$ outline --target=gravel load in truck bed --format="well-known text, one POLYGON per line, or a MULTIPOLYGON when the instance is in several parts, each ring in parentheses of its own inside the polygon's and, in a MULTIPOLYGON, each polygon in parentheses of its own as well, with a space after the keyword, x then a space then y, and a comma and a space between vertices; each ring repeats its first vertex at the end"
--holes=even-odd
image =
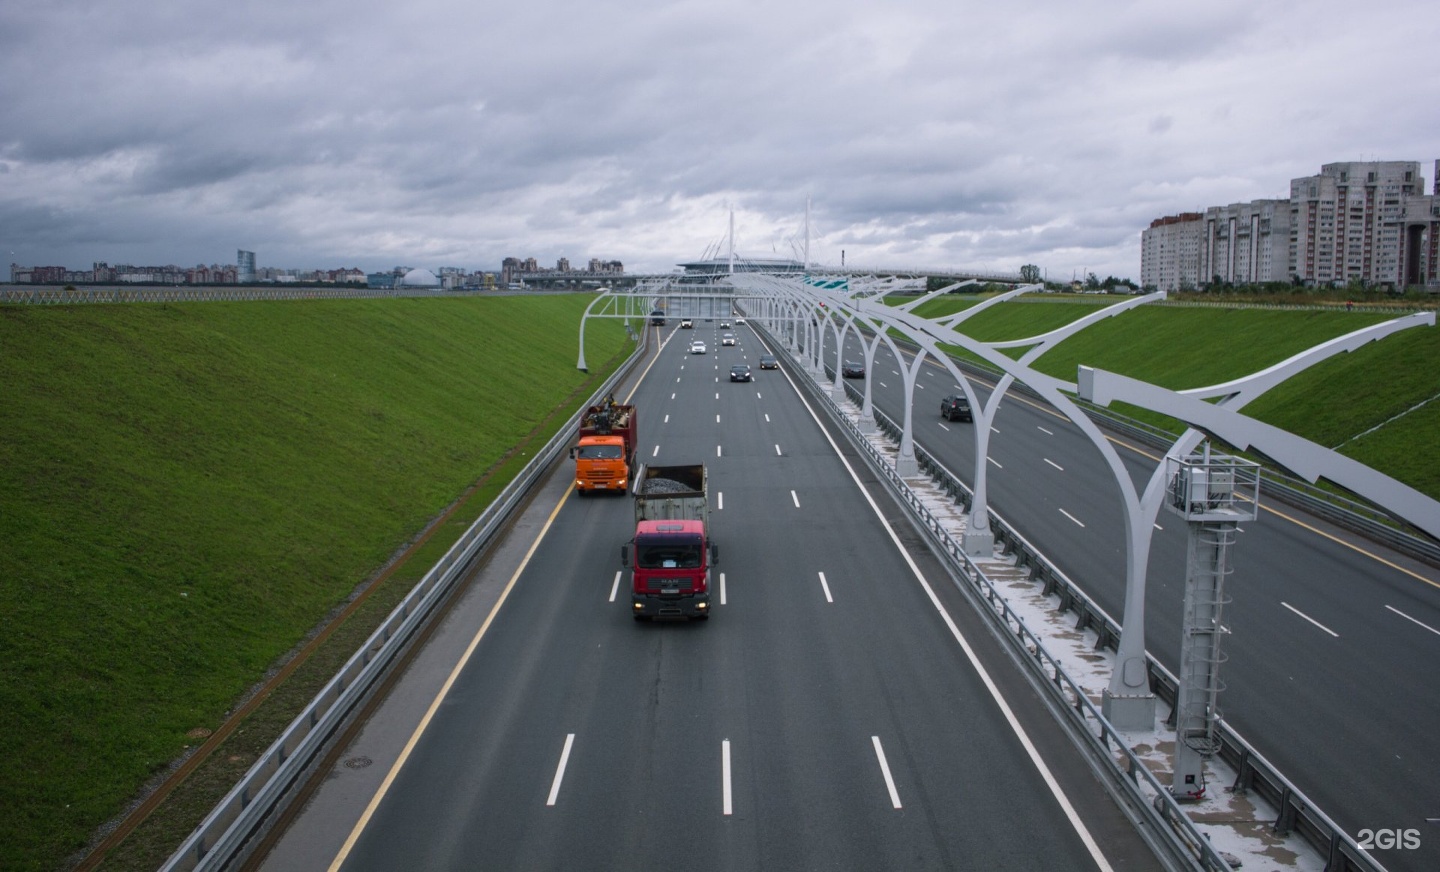
POLYGON ((691 493, 696 492, 692 486, 676 480, 667 478, 650 478, 645 480, 642 491, 646 496, 653 495, 691 493))

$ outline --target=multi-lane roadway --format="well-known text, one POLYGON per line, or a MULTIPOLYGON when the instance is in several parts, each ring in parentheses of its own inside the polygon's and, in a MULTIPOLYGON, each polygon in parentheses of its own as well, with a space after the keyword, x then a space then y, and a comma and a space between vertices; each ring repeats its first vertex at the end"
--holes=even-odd
POLYGON ((718 320, 677 331, 674 320, 630 396, 640 411, 640 461, 663 464, 704 462, 709 468, 714 538, 719 546, 710 622, 633 622, 619 550, 634 529, 628 497, 577 499, 562 464, 396 684, 344 746, 305 806, 258 865, 265 869, 1148 869, 1158 865, 1020 674, 847 445, 836 440, 802 399, 787 371, 756 371, 753 384, 728 381, 732 363, 755 364, 765 349, 757 334, 737 326, 738 345, 720 347, 718 320), (707 340, 709 354, 684 353, 691 335, 707 340))
MULTIPOLYGON (((1413 831, 1421 847, 1374 851, 1391 870, 1440 870, 1440 696, 1435 679, 1440 660, 1440 573, 1261 495, 1265 510, 1239 534, 1225 591, 1234 600, 1225 606, 1221 706, 1228 722, 1353 836, 1363 841, 1367 830, 1413 831)), ((1114 617, 1123 614, 1125 562, 1122 504, 1117 486, 1096 449, 1068 421, 1047 406, 1014 393, 1001 402, 987 456, 990 504, 1114 617)), ((1183 520, 1162 511, 1152 547, 1147 592, 1147 648, 1174 672, 1179 658, 1187 531, 1183 520)), ((937 412, 940 398, 959 389, 943 367, 924 366, 916 385, 915 439, 968 484, 974 478, 974 424, 941 420, 937 412)), ((875 406, 899 420, 904 381, 890 351, 882 344, 869 377, 875 406)), ((1143 487, 1163 452, 1118 438, 1112 439, 1136 484, 1143 487)), ((863 349, 853 334, 841 358, 864 361, 863 349)), ((977 384, 982 397, 989 397, 989 385, 977 384)))

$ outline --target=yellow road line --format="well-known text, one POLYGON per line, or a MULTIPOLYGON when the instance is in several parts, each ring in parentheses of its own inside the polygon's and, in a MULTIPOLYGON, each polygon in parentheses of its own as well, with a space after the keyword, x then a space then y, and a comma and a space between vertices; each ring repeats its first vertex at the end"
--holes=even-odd
POLYGON ((545 536, 573 488, 573 482, 564 493, 483 623, 454 667, 405 746, 329 868, 330 872, 336 872, 348 857, 358 839, 426 730, 435 714, 490 626, 545 536))
MULTIPOLYGON (((574 487, 573 482, 567 488, 483 623, 454 667, 405 746, 329 868, 330 872, 337 872, 346 859, 429 725, 433 717, 466 665, 555 520, 574 487)), ((628 404, 642 382, 660 356, 658 351, 636 381, 624 402, 628 404)))

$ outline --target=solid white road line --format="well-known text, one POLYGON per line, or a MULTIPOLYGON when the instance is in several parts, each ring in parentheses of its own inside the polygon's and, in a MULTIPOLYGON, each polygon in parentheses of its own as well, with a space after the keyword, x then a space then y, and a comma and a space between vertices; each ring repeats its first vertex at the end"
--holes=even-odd
POLYGON ((733 808, 732 801, 731 760, 731 750, 730 741, 727 739, 722 741, 722 776, 723 814, 727 816, 732 815, 733 808))
POLYGON ((1064 468, 1045 457, 1043 460, 1048 464, 1060 471, 1064 472, 1064 468))
POLYGON ((800 508, 800 504, 798 498, 798 496, 794 490, 789 491, 791 492, 792 500, 796 508, 800 508))
POLYGON ((1084 528, 1086 525, 1063 509, 1058 509, 1062 514, 1080 527, 1084 528))
POLYGON ((618 593, 618 589, 622 574, 623 571, 616 571, 609 598, 609 602, 615 602, 618 593))
POLYGON ((1335 632, 1282 600, 1281 605, 1303 618, 1318 628, 1329 634, 1333 637, 1338 638, 1338 633, 1335 632))
POLYGON ((1440 635, 1440 631, 1391 606, 1386 605, 1385 608, 1405 618, 1437 635, 1440 635))
POLYGON ((554 806, 556 802, 571 751, 575 734, 570 732, 566 738, 561 755, 546 804, 548 806, 554 806))
POLYGON ((823 589, 825 597, 828 603, 833 603, 833 600, 824 572, 818 573, 819 579, 823 589))
POLYGON ((720 576, 719 590, 720 594, 720 604, 726 606, 727 602, 726 574, 722 572, 720 576))
POLYGON ((878 736, 872 736, 872 743, 888 790, 892 805, 896 809, 901 809, 902 805, 880 740, 878 736))
POLYGON ((985 686, 992 700, 1025 750, 1027 755, 1096 865, 1103 872, 1113 872, 1113 868, 1036 748, 998 687, 914 560, 901 542, 898 535, 833 438, 821 423, 818 415, 787 373, 786 378, 869 506, 878 523, 886 532, 897 552, 927 596, 977 675, 985 686))

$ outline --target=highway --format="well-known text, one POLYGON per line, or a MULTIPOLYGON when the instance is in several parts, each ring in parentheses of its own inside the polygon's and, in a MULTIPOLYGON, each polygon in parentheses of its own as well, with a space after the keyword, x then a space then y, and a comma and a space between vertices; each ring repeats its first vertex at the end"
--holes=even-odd
POLYGON ((340 750, 303 810, 255 866, 268 870, 521 869, 1151 869, 1159 866, 1027 683, 847 444, 832 441, 782 371, 758 371, 752 385, 727 380, 731 363, 756 364, 761 340, 740 328, 738 346, 719 348, 716 321, 677 331, 672 319, 666 342, 633 392, 640 416, 640 460, 656 464, 704 462, 709 468, 714 535, 720 557, 709 622, 632 621, 619 549, 634 529, 628 497, 575 497, 564 462, 383 702, 340 750), (694 334, 712 344, 708 355, 686 355, 683 345, 694 334))
MULTIPOLYGON (((1266 508, 1255 522, 1246 525, 1230 555, 1234 572, 1226 583, 1223 683, 1220 705, 1227 721, 1356 839, 1365 829, 1418 831, 1421 848, 1372 851, 1389 870, 1440 870, 1440 699, 1434 677, 1440 661, 1440 573, 1261 495, 1266 508)), ((1095 447, 1075 427, 1048 406, 1011 392, 996 415, 988 459, 990 507, 1014 526, 1117 620, 1123 612, 1125 568, 1122 504, 1118 488, 1095 447)), ((1186 556, 1186 524, 1162 510, 1152 546, 1147 591, 1146 647, 1173 672, 1177 671, 1186 556)), ((917 379, 915 440, 967 483, 973 484, 973 423, 942 421, 936 411, 941 396, 959 391, 943 368, 930 364, 917 379)), ((898 421, 904 379, 888 349, 881 345, 870 377, 875 406, 898 421)), ((1148 479, 1162 452, 1112 437, 1138 487, 1148 479)), ((842 358, 863 361, 863 351, 853 335, 842 358)), ((977 384, 983 398, 991 386, 977 384)))

